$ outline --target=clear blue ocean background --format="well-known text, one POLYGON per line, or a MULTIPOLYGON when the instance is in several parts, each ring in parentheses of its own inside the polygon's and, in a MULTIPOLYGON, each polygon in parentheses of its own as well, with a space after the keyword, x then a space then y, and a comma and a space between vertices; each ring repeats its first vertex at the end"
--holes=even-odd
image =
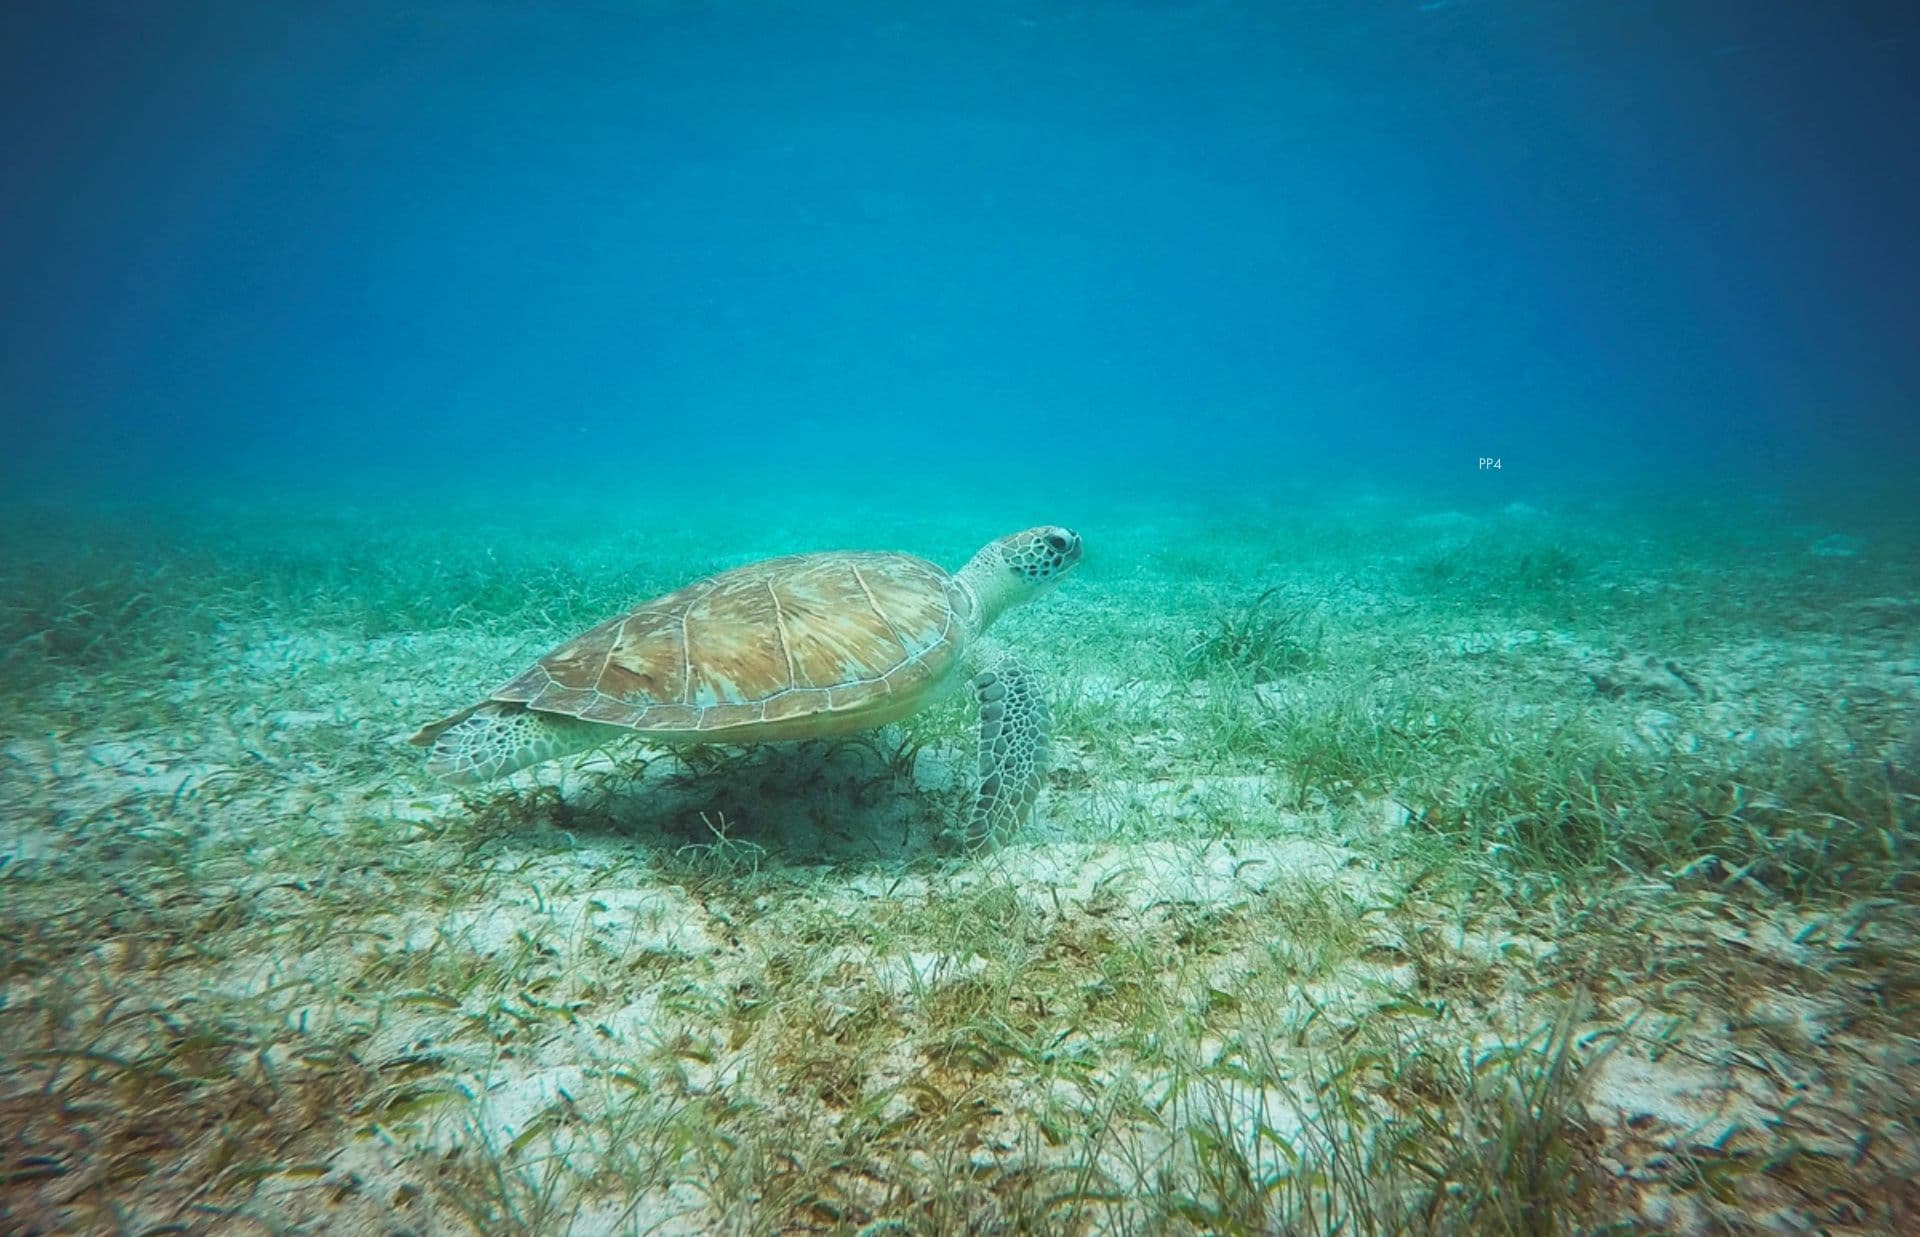
POLYGON ((1377 0, 1277 3, 365 3, 80 3, 0 8, 0 413, 9 428, 1 470, 14 493, 270 497, 288 493, 719 492, 801 478, 826 491, 893 481, 936 501, 987 479, 1130 494, 1365 483, 1533 500, 1573 491, 1709 495, 1763 491, 1890 504, 1911 486, 1920 398, 1920 13, 1904 2, 1377 0), (1503 461, 1496 492, 1475 468, 1481 456, 1503 461))

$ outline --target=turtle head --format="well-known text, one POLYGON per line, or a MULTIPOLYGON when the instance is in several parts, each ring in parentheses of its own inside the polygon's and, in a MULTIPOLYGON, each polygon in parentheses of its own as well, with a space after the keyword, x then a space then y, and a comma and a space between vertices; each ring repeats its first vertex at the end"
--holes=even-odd
POLYGON ((978 601, 978 627, 983 628, 1008 607, 1030 601, 1050 590, 1082 560, 1082 542, 1078 534, 1067 528, 1049 525, 1028 529, 997 539, 983 548, 957 576, 978 601))
POLYGON ((1079 535, 1067 528, 1056 526, 1040 526, 1003 537, 992 544, 999 549, 1003 565, 1020 582, 1037 593, 1050 588, 1079 563, 1082 556, 1082 544, 1079 535))

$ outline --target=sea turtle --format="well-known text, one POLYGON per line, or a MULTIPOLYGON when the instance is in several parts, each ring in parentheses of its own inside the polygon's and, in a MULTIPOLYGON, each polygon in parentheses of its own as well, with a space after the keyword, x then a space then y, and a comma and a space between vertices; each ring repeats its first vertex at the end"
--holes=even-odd
POLYGON ((963 677, 971 682, 979 707, 978 785, 964 832, 970 845, 1005 836, 1027 820, 1045 775, 1050 719, 1039 681, 1015 656, 981 638, 1002 611, 1047 592, 1082 559, 1081 538, 1070 529, 1044 525, 991 541, 955 574, 906 553, 841 551, 778 557, 723 572, 642 604, 555 648, 482 701, 422 728, 409 741, 432 749, 428 769, 454 783, 475 784, 603 743, 618 729, 641 732, 662 743, 743 744, 830 736, 882 726, 912 713, 963 677))

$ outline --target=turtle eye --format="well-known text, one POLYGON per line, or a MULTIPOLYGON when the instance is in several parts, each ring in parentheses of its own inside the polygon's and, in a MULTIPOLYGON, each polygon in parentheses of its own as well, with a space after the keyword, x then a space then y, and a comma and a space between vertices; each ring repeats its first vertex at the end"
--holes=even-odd
POLYGON ((1064 553, 1068 544, 1066 538, 1057 533, 1047 535, 1044 539, 1047 545, 1056 552, 1064 553))

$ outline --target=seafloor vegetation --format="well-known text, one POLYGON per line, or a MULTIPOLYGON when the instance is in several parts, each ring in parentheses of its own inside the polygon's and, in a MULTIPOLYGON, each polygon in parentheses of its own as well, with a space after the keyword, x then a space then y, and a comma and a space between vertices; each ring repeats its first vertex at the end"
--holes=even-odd
POLYGON ((1920 542, 1911 526, 1839 529, 1759 505, 1462 514, 1379 501, 1328 508, 1006 510, 960 519, 736 512, 721 523, 608 505, 280 514, 207 506, 187 515, 16 512, 0 554, 0 1227, 9 1232, 1343 1232, 1913 1231, 1920 1223, 1920 837, 1920 542), (1054 681, 1057 767, 1034 829, 991 855, 943 856, 930 841, 958 804, 969 736, 959 700, 870 741, 723 758, 621 749, 462 796, 431 785, 402 736, 608 612, 716 567, 784 550, 860 544, 914 549, 955 565, 989 536, 1047 518, 1081 525, 1090 561, 1056 596, 1003 622, 1054 681))

